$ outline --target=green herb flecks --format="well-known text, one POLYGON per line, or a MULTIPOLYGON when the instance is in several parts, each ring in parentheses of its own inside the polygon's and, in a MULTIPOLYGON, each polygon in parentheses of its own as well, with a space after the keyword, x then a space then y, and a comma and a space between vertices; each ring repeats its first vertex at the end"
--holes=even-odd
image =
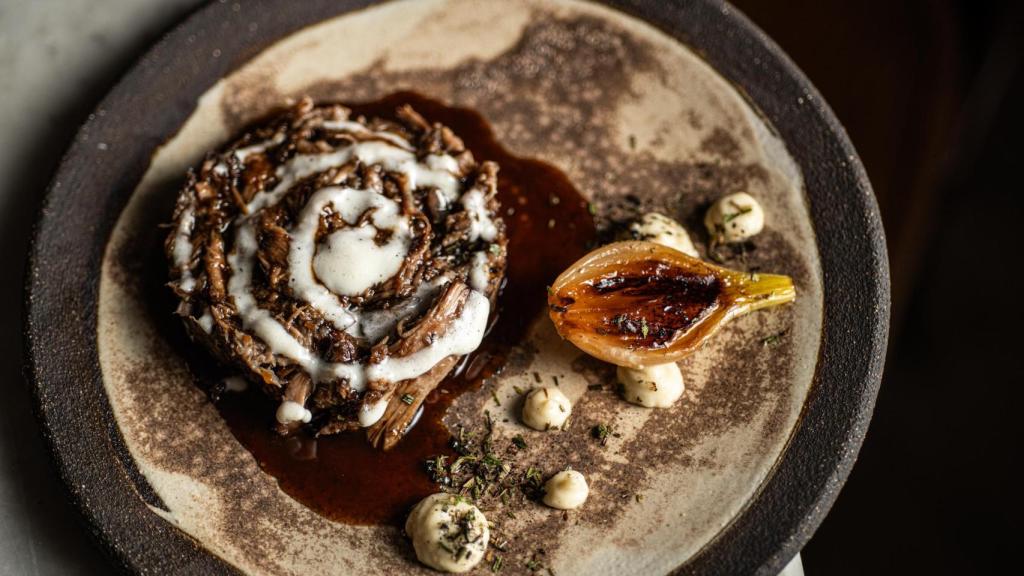
POLYGON ((729 202, 732 207, 737 209, 737 211, 729 214, 725 215, 723 219, 723 224, 728 224, 733 220, 745 214, 752 212, 753 208, 750 206, 740 206, 733 202, 729 202))
POLYGON ((782 338, 788 333, 788 329, 781 331, 777 333, 761 339, 762 346, 766 347, 770 347, 775 345, 779 343, 782 338))
POLYGON ((527 448, 527 444, 525 440, 521 434, 518 434, 512 438, 512 442, 518 450, 523 450, 527 448))

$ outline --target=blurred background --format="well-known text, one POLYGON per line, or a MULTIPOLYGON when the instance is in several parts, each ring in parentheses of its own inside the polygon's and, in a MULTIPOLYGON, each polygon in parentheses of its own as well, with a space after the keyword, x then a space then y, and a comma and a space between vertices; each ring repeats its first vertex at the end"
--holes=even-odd
POLYGON ((1020 477, 1011 472, 1021 465, 1020 417, 1024 367, 1021 361, 1023 306, 1011 300, 1021 289, 1019 226, 1024 225, 1024 113, 1024 2, 961 0, 734 0, 735 4, 772 37, 817 86, 846 128, 865 166, 878 199, 888 240, 893 292, 892 324, 886 368, 876 410, 857 463, 835 506, 802 554, 808 576, 879 574, 1006 574, 1020 509, 1020 477))
MULTIPOLYGON (((1020 282, 1017 228, 1024 227, 1024 148, 1020 136, 1024 131, 1024 3, 1019 0, 733 0, 736 5, 778 42, 823 94, 849 132, 875 188, 888 236, 893 285, 892 332, 885 376, 874 417, 858 461, 834 508, 802 554, 809 576, 860 574, 991 574, 1005 571, 1020 505, 1020 480, 1010 472, 1020 467, 1021 432, 1016 427, 1024 381, 1022 362, 1012 355, 1024 345, 1020 282)), ((0 476, 11 480, 0 483, 0 574, 104 574, 110 571, 77 524, 45 460, 19 372, 21 354, 20 307, 24 258, 38 200, 75 130, 115 80, 149 44, 201 2, 193 0, 0 0, 0 195, 0 244, 8 272, 0 276, 0 381, 5 388, 0 408, 0 476)))

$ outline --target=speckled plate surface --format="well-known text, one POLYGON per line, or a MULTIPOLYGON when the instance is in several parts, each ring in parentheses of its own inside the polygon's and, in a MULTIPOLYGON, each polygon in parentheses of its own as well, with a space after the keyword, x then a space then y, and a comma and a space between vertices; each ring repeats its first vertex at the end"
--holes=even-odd
MULTIPOLYGON (((29 372, 37 391, 39 415, 60 473, 94 534, 121 567, 137 572, 292 574, 423 573, 397 529, 332 523, 288 497, 232 436, 216 411, 193 384, 175 337, 160 328, 151 293, 161 288, 159 240, 185 169, 247 122, 296 95, 359 102, 407 88, 481 113, 512 152, 542 159, 561 168, 606 218, 658 209, 688 224, 702 254, 708 249, 699 222, 706 204, 721 194, 744 189, 763 200, 769 224, 742 265, 793 275, 800 296, 794 307, 743 317, 681 366, 688 385, 683 401, 669 410, 647 411, 587 387, 613 381, 613 372, 560 341, 547 320, 540 318, 503 373, 482 390, 458 398, 449 418, 478 420, 493 390, 510 412, 515 388, 553 377, 576 404, 572 428, 531 440, 528 457, 553 469, 568 464, 587 473, 593 492, 585 508, 566 517, 538 507, 521 512, 505 529, 516 537, 508 559, 544 547, 548 564, 559 574, 774 573, 805 543, 830 506, 855 459, 877 392, 888 326, 888 274, 883 235, 869 184, 846 136, 820 97, 777 47, 730 7, 716 2, 612 2, 610 6, 574 1, 472 2, 468 0, 395 1, 368 7, 365 2, 269 1, 209 4, 166 37, 113 90, 81 132, 54 179, 39 222, 27 288, 29 372), (587 435, 595 422, 614 422, 622 436, 603 448, 587 435)), ((495 433, 506 438, 520 431, 511 412, 495 433)), ((524 562, 512 561, 504 572, 527 572, 524 562)))

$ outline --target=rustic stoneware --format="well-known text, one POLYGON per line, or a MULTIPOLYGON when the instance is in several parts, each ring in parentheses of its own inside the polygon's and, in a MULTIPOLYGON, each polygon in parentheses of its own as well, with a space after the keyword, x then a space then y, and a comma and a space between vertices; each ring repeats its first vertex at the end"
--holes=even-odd
POLYGON ((526 457, 550 470, 569 465, 586 473, 593 491, 584 509, 565 516, 535 505, 502 525, 514 537, 503 572, 526 573, 525 559, 543 547, 543 562, 560 574, 775 574, 802 547, 826 514, 856 458, 876 397, 888 330, 889 282, 883 233, 867 177, 847 137, 821 97, 774 43, 729 5, 711 0, 672 3, 618 0, 603 5, 572 0, 542 1, 401 0, 393 2, 264 0, 214 3, 202 8, 153 47, 109 94, 86 123, 54 178, 38 222, 27 283, 28 373, 36 392, 38 414, 59 473, 92 534, 120 567, 138 573, 364 574, 425 573, 396 526, 350 526, 330 521, 287 496, 236 440, 189 374, 184 331, 170 316, 160 244, 184 171, 246 123, 302 94, 323 100, 366 101, 406 88, 481 113, 512 153, 539 158, 562 169, 606 220, 658 210, 684 221, 703 255, 709 246, 700 221, 707 204, 725 193, 744 190, 763 200, 769 226, 732 265, 792 275, 799 295, 795 305, 741 318, 681 365, 688 391, 675 408, 653 411, 625 404, 611 392, 592 389, 613 382, 613 371, 562 342, 541 316, 500 377, 456 400, 448 419, 475 422, 486 408, 497 415, 499 440, 524 432, 514 415, 516 388, 554 379, 575 402, 573 426, 563 432, 532 436, 526 457), (588 435, 596 422, 613 422, 620 435, 603 448, 588 435))

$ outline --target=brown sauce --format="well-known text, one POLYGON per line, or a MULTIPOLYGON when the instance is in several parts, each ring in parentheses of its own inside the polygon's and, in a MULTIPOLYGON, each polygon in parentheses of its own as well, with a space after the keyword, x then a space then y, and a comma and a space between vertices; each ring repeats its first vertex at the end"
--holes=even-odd
POLYGON ((400 92, 374 102, 351 106, 356 114, 391 118, 399 105, 409 104, 428 120, 446 125, 460 137, 478 161, 491 160, 499 164, 499 198, 509 237, 506 281, 497 303, 497 320, 479 349, 464 360, 427 399, 418 422, 392 450, 384 452, 371 447, 363 431, 314 438, 304 433, 287 439, 272 432, 275 403, 258 393, 224 394, 216 404, 238 441, 254 455, 262 470, 276 478, 282 490, 320 514, 337 521, 361 525, 400 523, 412 504, 438 490, 425 473, 424 460, 438 454, 454 454, 449 445, 450 435, 442 419, 457 395, 479 388, 484 380, 499 373, 509 349, 520 342, 531 322, 545 309, 547 287, 560 272, 584 254, 596 233, 586 202, 560 170, 541 161, 512 156, 496 140, 487 122, 476 111, 448 106, 415 93, 400 92))

